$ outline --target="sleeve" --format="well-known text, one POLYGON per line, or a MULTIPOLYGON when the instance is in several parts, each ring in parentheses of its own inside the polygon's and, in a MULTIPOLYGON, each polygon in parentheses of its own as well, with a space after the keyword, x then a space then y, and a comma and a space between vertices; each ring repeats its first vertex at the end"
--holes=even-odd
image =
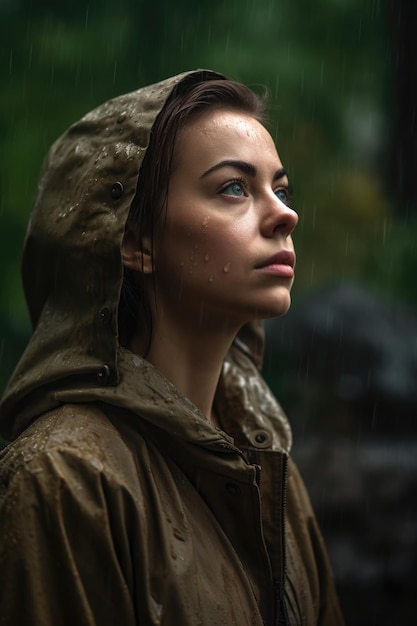
POLYGON ((309 582, 309 587, 316 590, 312 595, 318 598, 317 615, 317 626, 343 626, 345 622, 342 615, 327 551, 304 483, 294 462, 290 459, 289 466, 287 502, 287 513, 290 518, 300 558, 304 559, 304 566, 309 582))
POLYGON ((126 494, 90 461, 79 457, 74 451, 42 451, 28 462, 22 462, 5 481, 3 472, 3 486, 0 501, 0 626, 70 626, 107 626, 118 624, 129 626, 136 624, 135 609, 132 600, 132 572, 124 510, 126 494))

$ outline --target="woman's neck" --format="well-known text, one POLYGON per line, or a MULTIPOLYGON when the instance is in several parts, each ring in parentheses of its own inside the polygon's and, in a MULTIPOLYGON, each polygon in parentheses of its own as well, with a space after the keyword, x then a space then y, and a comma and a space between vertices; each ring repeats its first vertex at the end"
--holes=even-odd
MULTIPOLYGON (((190 324, 177 324, 165 319, 163 323, 154 322, 151 344, 145 358, 151 363, 187 397, 204 414, 218 427, 218 424, 213 411, 214 398, 224 358, 237 332, 237 328, 220 330, 216 327, 193 328, 190 324)), ((131 349, 135 352, 143 355, 140 338, 136 338, 132 343, 131 349)))

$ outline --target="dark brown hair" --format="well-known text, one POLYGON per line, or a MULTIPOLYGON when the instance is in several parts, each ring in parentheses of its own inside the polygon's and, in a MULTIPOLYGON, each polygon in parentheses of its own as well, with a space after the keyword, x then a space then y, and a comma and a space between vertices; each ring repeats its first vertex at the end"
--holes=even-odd
MULTIPOLYGON (((181 82, 173 90, 156 119, 151 131, 150 141, 139 174, 136 193, 131 205, 127 223, 134 233, 149 237, 151 242, 151 254, 155 226, 164 213, 166 207, 170 177, 174 166, 174 151, 179 133, 197 114, 210 109, 232 110, 248 114, 262 123, 265 123, 266 93, 260 97, 243 84, 229 80, 216 79, 203 81, 191 86, 187 80, 181 82)), ((152 328, 151 311, 143 290, 140 273, 125 268, 119 307, 119 325, 120 343, 125 346, 130 342, 136 330, 141 327, 147 335, 150 343, 152 328)))

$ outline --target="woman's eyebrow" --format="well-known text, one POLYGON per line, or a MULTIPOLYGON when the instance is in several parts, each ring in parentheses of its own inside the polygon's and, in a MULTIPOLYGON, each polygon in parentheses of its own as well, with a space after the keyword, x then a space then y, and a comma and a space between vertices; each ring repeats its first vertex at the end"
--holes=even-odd
MULTIPOLYGON (((253 164, 243 161, 239 160, 227 159, 228 160, 223 160, 211 167, 202 174, 200 178, 203 178, 215 171, 224 167, 233 167, 237 169, 250 176, 255 177, 257 174, 257 168, 253 164)), ((279 168, 275 173, 273 177, 273 182, 277 181, 287 175, 285 168, 279 168)))
POLYGON ((215 171, 224 167, 233 167, 240 170, 244 173, 253 177, 255 177, 257 173, 257 168, 250 163, 244 161, 238 160, 229 159, 227 160, 223 160, 211 167, 206 171, 202 174, 200 178, 203 178, 214 171, 215 171))
POLYGON ((274 182, 288 175, 287 170, 286 172, 285 168, 279 168, 275 173, 273 177, 273 182, 274 182))

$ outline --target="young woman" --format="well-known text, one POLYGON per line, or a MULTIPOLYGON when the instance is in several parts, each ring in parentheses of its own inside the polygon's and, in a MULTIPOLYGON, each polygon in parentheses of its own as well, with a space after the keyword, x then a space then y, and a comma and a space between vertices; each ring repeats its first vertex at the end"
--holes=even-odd
POLYGON ((4 395, 0 416, 3 435, 13 440, 1 458, 0 563, 0 624, 165 626, 290 624, 338 626, 342 620, 323 543, 301 479, 289 457, 292 436, 285 415, 260 375, 263 318, 281 315, 288 310, 295 260, 291 236, 298 218, 288 204, 288 177, 263 122, 263 102, 247 88, 214 72, 196 70, 106 102, 70 128, 53 146, 46 161, 24 249, 23 277, 34 333, 4 395))

